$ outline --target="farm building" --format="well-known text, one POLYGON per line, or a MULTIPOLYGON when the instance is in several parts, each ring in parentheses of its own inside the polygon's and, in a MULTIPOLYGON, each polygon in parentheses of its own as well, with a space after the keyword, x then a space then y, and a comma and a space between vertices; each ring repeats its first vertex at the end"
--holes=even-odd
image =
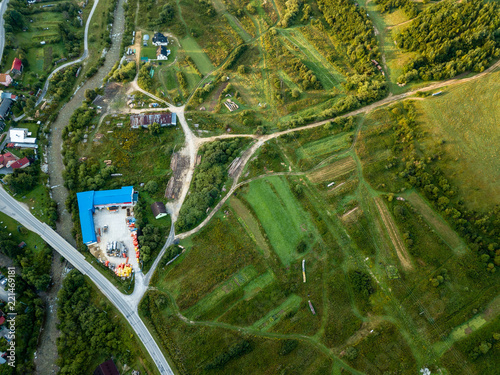
POLYGON ((176 113, 164 112, 166 113, 143 114, 131 115, 130 118, 130 125, 132 129, 137 129, 141 127, 147 128, 150 125, 156 122, 162 126, 176 126, 176 113))
POLYGON ((168 49, 164 46, 159 46, 156 52, 157 56, 156 56, 158 60, 167 60, 169 55, 170 55, 170 50, 168 49))
POLYGON ((158 33, 155 33, 152 40, 152 44, 156 46, 165 46, 169 44, 168 38, 161 33, 157 32, 158 33))
POLYGON ((77 193, 78 204, 80 221, 82 233, 82 240, 84 244, 89 245, 97 242, 97 239, 94 227, 94 223, 93 214, 96 208, 101 209, 115 207, 126 207, 135 205, 137 201, 137 191, 136 193, 131 185, 120 189, 97 191, 88 191, 77 193))
POLYGON ((14 75, 18 75, 22 74, 23 69, 23 65, 21 60, 19 58, 15 58, 13 61, 10 73, 14 75))
POLYGON ((164 203, 160 202, 156 202, 151 205, 152 212, 156 219, 158 219, 162 217, 167 216, 167 211, 165 206, 164 203))
POLYGON ((11 84, 13 80, 9 74, 0 74, 0 84, 7 87, 11 84))

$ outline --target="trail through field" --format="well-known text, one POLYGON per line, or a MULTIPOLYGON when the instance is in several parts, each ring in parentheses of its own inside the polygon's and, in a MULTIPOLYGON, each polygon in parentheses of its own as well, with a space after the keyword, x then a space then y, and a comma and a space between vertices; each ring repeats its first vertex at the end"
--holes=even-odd
POLYGON ((403 267, 408 270, 412 270, 413 266, 411 263, 411 259, 409 255, 407 250, 390 213, 385 205, 382 201, 380 197, 376 197, 375 202, 381 218, 385 226, 396 251, 398 257, 403 267))
POLYGON ((405 195, 408 200, 419 212, 431 227, 433 227, 436 232, 451 249, 457 254, 463 254, 466 252, 467 246, 454 230, 431 208, 419 194, 415 192, 411 192, 410 194, 405 195))

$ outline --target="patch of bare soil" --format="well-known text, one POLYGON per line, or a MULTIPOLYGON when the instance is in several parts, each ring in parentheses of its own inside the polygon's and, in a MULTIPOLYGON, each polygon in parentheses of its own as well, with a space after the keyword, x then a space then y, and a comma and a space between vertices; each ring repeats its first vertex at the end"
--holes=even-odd
POLYGON ((184 181, 184 177, 186 172, 189 168, 190 161, 188 156, 183 155, 177 151, 172 157, 170 166, 173 172, 173 176, 168 181, 165 193, 165 197, 168 199, 177 199, 180 195, 184 181))

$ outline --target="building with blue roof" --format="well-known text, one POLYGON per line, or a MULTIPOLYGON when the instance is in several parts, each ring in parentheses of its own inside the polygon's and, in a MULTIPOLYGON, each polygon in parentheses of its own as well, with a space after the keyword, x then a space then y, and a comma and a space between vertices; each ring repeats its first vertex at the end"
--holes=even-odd
POLYGON ((84 244, 88 245, 98 242, 94 225, 93 215, 97 207, 98 209, 115 206, 133 206, 137 201, 137 192, 134 191, 133 186, 127 186, 120 189, 96 191, 88 191, 77 193, 78 204, 80 221, 82 233, 82 239, 84 244))

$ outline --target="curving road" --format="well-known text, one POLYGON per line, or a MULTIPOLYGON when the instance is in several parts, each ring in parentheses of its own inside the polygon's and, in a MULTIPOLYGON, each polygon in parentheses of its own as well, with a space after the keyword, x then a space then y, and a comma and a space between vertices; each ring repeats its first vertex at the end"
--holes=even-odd
MULTIPOLYGON (((91 19, 98 4, 100 0, 95 0, 92 8, 87 19, 84 35, 84 51, 82 55, 79 59, 66 63, 53 70, 48 77, 43 87, 42 92, 36 102, 36 107, 40 104, 44 98, 47 92, 49 85, 51 79, 55 73, 67 67, 77 63, 83 62, 88 56, 88 32, 91 19)), ((9 0, 3 0, 2 5, 3 7, 3 3, 9 0)), ((3 22, 3 18, 0 22, 4 23, 3 22)), ((3 44, 2 46, 2 52, 3 50, 3 44)))
POLYGON ((7 9, 7 7, 9 0, 4 0, 1 2, 0 9, 0 34, 1 32, 0 39, 0 61, 2 60, 4 48, 5 46, 5 37, 4 16, 5 12, 7 9))
MULTIPOLYGON (((137 308, 138 301, 131 296, 126 296, 120 293, 101 273, 85 260, 84 256, 80 253, 56 232, 46 224, 39 221, 18 202, 7 193, 2 186, 0 189, 0 211, 8 215, 30 230, 40 235, 47 243, 64 257, 77 269, 83 274, 88 276, 98 287, 101 291, 119 310, 123 314, 138 336, 150 354, 161 375, 174 375, 163 354, 150 333, 138 315, 137 308)), ((174 235, 172 230, 165 246, 169 246, 173 241, 174 235)))

